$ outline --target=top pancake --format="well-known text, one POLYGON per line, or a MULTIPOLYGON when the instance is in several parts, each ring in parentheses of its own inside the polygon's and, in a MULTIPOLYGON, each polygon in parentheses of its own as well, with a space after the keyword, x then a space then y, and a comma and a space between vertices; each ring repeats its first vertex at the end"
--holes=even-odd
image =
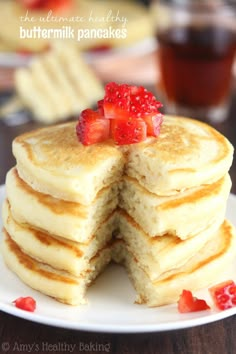
POLYGON ((184 189, 212 183, 225 175, 231 166, 233 155, 233 147, 225 137, 208 125, 191 119, 165 115, 159 138, 149 138, 142 143, 118 147, 110 140, 103 143, 85 146, 78 141, 75 131, 75 122, 49 127, 24 134, 13 141, 13 152, 17 161, 17 167, 20 177, 39 192, 50 194, 55 197, 84 204, 89 204, 95 198, 98 191, 111 183, 119 180, 121 175, 125 173, 137 179, 139 183, 151 192, 161 195, 169 195, 177 193, 184 189))

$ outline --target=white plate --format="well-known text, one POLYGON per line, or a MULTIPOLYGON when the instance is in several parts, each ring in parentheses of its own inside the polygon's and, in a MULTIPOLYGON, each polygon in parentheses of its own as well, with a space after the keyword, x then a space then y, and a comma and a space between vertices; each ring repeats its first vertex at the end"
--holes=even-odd
MULTIPOLYGON (((0 310, 18 317, 44 324, 71 329, 101 332, 126 333, 137 332, 157 332, 191 327, 212 322, 234 315, 236 312, 236 307, 225 311, 218 311, 212 306, 212 310, 186 314, 180 314, 178 313, 176 304, 155 308, 149 308, 144 305, 140 305, 134 304, 135 293, 123 268, 115 265, 108 267, 106 271, 99 277, 95 283, 88 291, 88 305, 75 307, 59 303, 54 300, 35 291, 25 285, 12 273, 7 269, 1 257, 0 258, 0 277, 1 281, 0 294, 0 310), (37 310, 33 313, 29 313, 16 308, 11 302, 21 296, 31 296, 35 298, 37 302, 37 310)), ((236 196, 230 195, 228 203, 227 216, 236 226, 236 219, 235 215, 236 205, 236 196)), ((230 269, 219 280, 236 279, 236 260, 230 269)), ((212 305, 207 289, 205 289, 195 294, 205 299, 212 305)), ((0 185, 0 207, 3 201, 5 193, 5 187, 0 185)))

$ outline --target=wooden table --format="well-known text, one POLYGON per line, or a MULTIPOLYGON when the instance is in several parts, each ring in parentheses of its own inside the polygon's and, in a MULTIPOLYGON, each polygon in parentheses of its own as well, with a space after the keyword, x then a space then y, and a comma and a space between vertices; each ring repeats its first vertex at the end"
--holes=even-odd
MULTIPOLYGON (((126 354, 124 353, 143 354, 147 353, 164 354, 232 354, 236 353, 236 338, 235 334, 236 326, 236 316, 210 324, 183 330, 179 330, 160 333, 128 334, 121 334, 93 333, 56 328, 34 323, 14 317, 0 311, 0 353, 7 353, 6 349, 10 348, 9 353, 28 353, 32 345, 34 347, 31 352, 46 353, 68 353, 69 344, 74 348, 72 353, 109 353, 126 354), (99 350, 99 343, 101 348, 106 348, 106 351, 99 350)), ((11 143, 13 138, 24 131, 33 129, 37 126, 36 123, 30 122, 22 125, 10 127, 0 121, 0 184, 4 183, 6 171, 15 164, 11 151, 11 143)), ((236 146, 236 96, 235 96, 229 117, 226 122, 214 126, 229 138, 232 143, 236 146)), ((230 172, 233 183, 232 192, 236 194, 236 158, 230 172)))

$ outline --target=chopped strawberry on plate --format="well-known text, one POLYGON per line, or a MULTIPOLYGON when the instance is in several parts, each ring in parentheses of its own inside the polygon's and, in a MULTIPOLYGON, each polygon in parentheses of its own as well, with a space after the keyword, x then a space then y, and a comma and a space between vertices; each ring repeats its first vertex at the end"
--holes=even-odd
POLYGON ((210 308, 206 302, 205 300, 194 297, 193 296, 192 292, 188 290, 183 290, 178 302, 178 310, 180 313, 184 313, 201 311, 205 310, 210 309, 210 308))
POLYGON ((33 312, 35 311, 36 307, 36 302, 32 297, 28 296, 26 297, 20 297, 18 298, 14 301, 13 302, 17 308, 19 308, 26 311, 33 312))
POLYGON ((223 282, 211 287, 209 291, 215 304, 217 308, 221 310, 225 310, 233 307, 236 306, 236 285, 234 281, 230 280, 223 282))

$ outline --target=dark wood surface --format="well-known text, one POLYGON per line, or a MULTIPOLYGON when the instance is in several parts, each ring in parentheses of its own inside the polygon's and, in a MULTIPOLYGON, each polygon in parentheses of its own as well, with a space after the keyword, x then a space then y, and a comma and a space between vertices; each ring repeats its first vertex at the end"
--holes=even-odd
MULTIPOLYGON (((123 354, 127 353, 134 354, 140 353, 141 354, 149 353, 162 354, 236 354, 236 338, 235 334, 236 326, 236 316, 209 324, 188 329, 157 333, 131 334, 118 334, 96 333, 69 330, 51 327, 35 323, 17 318, 0 311, 0 353, 28 353, 33 348, 31 352, 46 353, 68 353, 65 348, 70 345, 74 348, 72 353, 112 353, 123 354), (99 346, 106 348, 106 351, 99 350, 99 346)), ((11 144, 14 137, 25 131, 31 130, 37 127, 36 123, 30 122, 17 126, 8 126, 3 122, 0 121, 0 184, 4 183, 7 170, 15 164, 11 151, 11 144)), ((227 121, 214 126, 220 131, 229 138, 232 143, 236 146, 236 97, 235 95, 229 117, 227 121)), ((233 183, 232 192, 236 194, 236 160, 234 162, 230 172, 233 183)))

